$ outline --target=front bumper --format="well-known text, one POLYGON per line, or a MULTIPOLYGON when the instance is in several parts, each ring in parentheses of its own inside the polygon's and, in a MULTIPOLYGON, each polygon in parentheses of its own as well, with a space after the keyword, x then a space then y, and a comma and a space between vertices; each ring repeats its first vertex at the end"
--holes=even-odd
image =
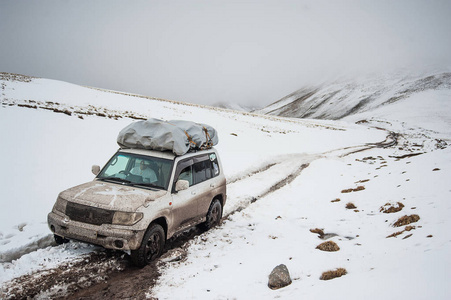
POLYGON ((53 233, 64 238, 73 239, 102 246, 109 249, 124 250, 136 250, 140 245, 145 232, 145 230, 135 230, 119 228, 109 224, 104 224, 99 226, 73 221, 66 216, 52 212, 48 214, 48 226, 53 233))

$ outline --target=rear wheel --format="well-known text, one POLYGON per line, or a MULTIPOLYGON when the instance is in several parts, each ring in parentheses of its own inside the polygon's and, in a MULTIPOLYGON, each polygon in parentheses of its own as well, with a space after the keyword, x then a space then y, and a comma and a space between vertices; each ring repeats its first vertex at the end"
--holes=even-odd
POLYGON ((165 243, 165 234, 163 229, 161 225, 156 224, 152 224, 148 229, 145 234, 143 238, 142 242, 139 248, 131 251, 131 259, 134 264, 139 267, 144 267, 152 261, 159 257, 162 253, 165 243))
POLYGON ((222 217, 222 206, 219 200, 218 199, 214 199, 211 204, 206 217, 206 221, 202 224, 202 227, 207 230, 219 224, 220 221, 222 217))

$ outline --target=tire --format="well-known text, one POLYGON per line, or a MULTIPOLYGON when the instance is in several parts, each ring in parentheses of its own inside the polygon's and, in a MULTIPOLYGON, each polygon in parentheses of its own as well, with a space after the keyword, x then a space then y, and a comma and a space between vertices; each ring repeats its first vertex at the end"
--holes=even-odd
POLYGON ((219 200, 218 199, 214 199, 211 204, 207 213, 206 220, 202 225, 203 229, 208 230, 217 225, 218 225, 222 217, 222 206, 219 200))
POLYGON ((161 255, 164 248, 165 242, 165 233, 161 225, 157 224, 151 224, 146 232, 144 236, 141 244, 139 248, 135 250, 131 250, 131 259, 133 264, 139 267, 143 267, 150 263, 161 255))
POLYGON ((54 234, 54 239, 57 245, 59 245, 64 244, 69 242, 69 240, 62 237, 58 235, 54 234))

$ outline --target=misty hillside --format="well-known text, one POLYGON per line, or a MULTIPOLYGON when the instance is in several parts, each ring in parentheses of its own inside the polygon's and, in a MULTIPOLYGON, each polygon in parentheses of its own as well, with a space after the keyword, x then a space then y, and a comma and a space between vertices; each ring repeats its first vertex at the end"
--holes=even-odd
MULTIPOLYGON (((435 90, 451 91, 451 73, 446 72, 442 73, 437 73, 424 76, 411 76, 393 75, 387 76, 362 78, 344 81, 339 81, 329 84, 304 87, 270 105, 255 112, 270 115, 274 115, 286 117, 336 120, 361 113, 372 111, 376 112, 393 105, 401 101, 419 94, 435 90)), ((409 109, 409 105, 404 105, 403 109, 409 109)))
POLYGON ((212 106, 220 108, 228 109, 237 111, 250 112, 251 112, 256 110, 260 108, 255 106, 249 105, 244 105, 239 103, 223 102, 219 102, 212 105, 212 106))

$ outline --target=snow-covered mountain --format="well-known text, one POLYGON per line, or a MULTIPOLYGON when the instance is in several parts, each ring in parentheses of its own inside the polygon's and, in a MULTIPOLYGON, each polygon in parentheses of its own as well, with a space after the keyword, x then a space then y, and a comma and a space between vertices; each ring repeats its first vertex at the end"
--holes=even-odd
MULTIPOLYGON (((281 99, 276 102, 256 111, 257 113, 287 117, 338 120, 348 116, 366 112, 375 112, 418 94, 433 91, 451 90, 451 73, 447 72, 416 76, 395 74, 383 76, 370 76, 349 80, 342 80, 327 84, 305 87, 294 92, 281 99)), ((410 109, 408 103, 404 109, 410 109)))
POLYGON ((450 299, 449 271, 451 267, 451 211, 449 179, 451 175, 451 92, 448 73, 418 76, 356 80, 302 90, 262 111, 267 113, 284 111, 290 118, 210 107, 80 86, 64 82, 0 72, 0 166, 0 273, 0 299, 92 298, 223 299, 324 299, 345 297, 349 299, 450 299), (181 119, 210 124, 220 133, 218 147, 227 181, 228 194, 222 225, 206 232, 189 231, 169 242, 165 254, 156 264, 142 269, 131 268, 127 254, 105 251, 101 248, 77 242, 56 246, 46 223, 46 217, 61 190, 92 180, 91 165, 105 163, 117 149, 116 137, 120 130, 135 120, 152 117, 166 120, 181 119), (276 291, 268 288, 268 277, 273 269, 283 263, 290 272, 291 284, 276 291), (339 278, 323 280, 325 275, 341 269, 339 278), (323 251, 326 242, 335 245, 331 251, 323 251))

